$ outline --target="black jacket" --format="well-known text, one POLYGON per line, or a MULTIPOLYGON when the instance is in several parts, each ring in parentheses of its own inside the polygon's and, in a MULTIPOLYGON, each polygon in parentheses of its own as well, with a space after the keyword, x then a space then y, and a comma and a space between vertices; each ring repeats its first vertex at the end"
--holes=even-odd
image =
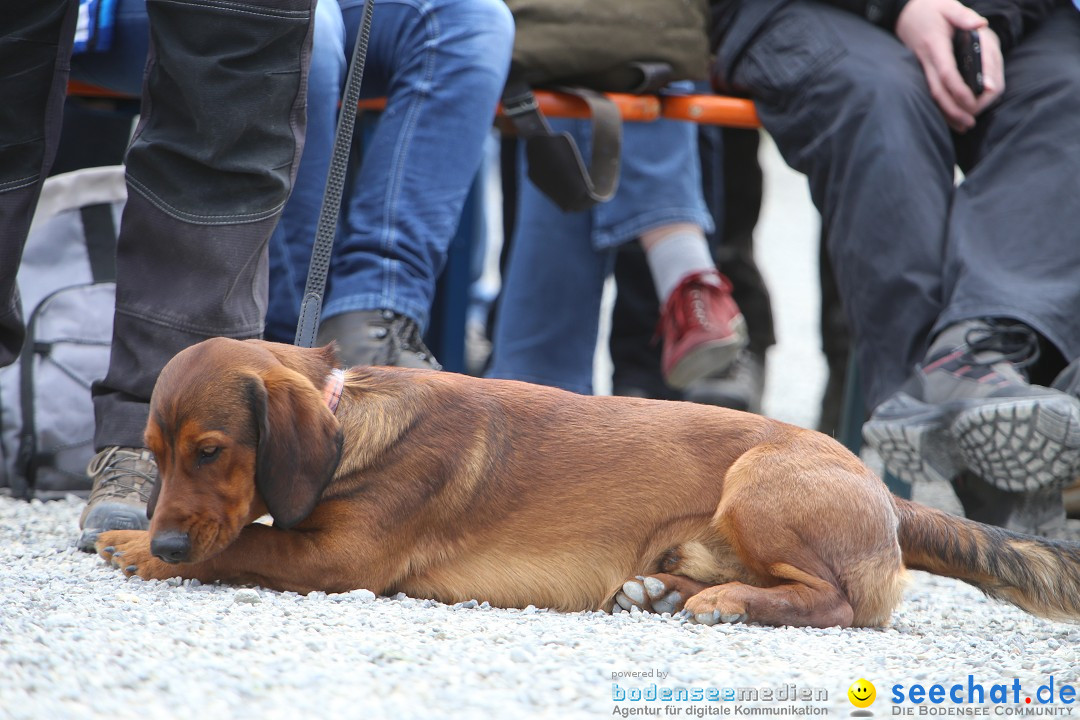
MULTIPOLYGON (((720 77, 729 77, 732 67, 747 44, 773 12, 791 0, 712 0, 712 48, 718 51, 716 68, 720 77)), ((1004 54, 1058 5, 1072 0, 964 0, 966 4, 988 19, 991 27, 1000 38, 1004 54)), ((821 0, 858 14, 875 24, 892 30, 898 16, 908 0, 821 0)))

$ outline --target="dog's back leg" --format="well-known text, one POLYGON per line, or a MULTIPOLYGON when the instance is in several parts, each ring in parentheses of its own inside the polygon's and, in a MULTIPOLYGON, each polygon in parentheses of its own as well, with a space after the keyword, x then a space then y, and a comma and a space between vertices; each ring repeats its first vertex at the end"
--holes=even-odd
POLYGON ((787 442, 758 446, 735 461, 725 475, 723 496, 711 524, 718 544, 729 546, 747 574, 710 587, 687 600, 684 607, 700 622, 743 621, 774 625, 818 626, 884 625, 900 597, 905 577, 896 536, 897 518, 895 507, 883 484, 835 442, 819 434, 797 433, 787 442))
POLYGON ((685 609, 698 623, 710 625, 720 622, 753 622, 762 624, 821 627, 837 626, 848 627, 853 623, 853 609, 844 596, 827 582, 789 566, 775 568, 776 575, 790 573, 793 581, 769 587, 760 587, 734 582, 708 587, 685 602, 685 609))
POLYGON ((664 611, 679 604, 667 600, 672 591, 697 621, 710 624, 741 621, 775 625, 819 626, 878 626, 884 624, 899 601, 905 578, 896 532, 898 520, 894 504, 883 484, 834 441, 818 434, 797 432, 777 442, 753 448, 732 464, 724 478, 723 496, 710 525, 711 534, 669 550, 656 564, 660 574, 627 581, 615 604, 664 611), (690 578, 692 585, 683 580, 667 581, 667 576, 690 578), (690 587, 699 588, 691 597, 685 594, 690 587))
POLYGON ((767 577, 747 572, 745 568, 734 568, 734 554, 726 543, 705 544, 694 542, 673 549, 661 563, 661 568, 672 570, 628 579, 616 595, 613 610, 617 612, 637 607, 644 611, 674 613, 684 609, 699 623, 711 625, 721 622, 754 622, 763 624, 824 627, 837 625, 846 627, 852 625, 853 611, 845 596, 832 584, 789 565, 775 564, 767 577), (759 581, 769 586, 764 587, 749 583, 759 581), (744 578, 746 583, 732 578, 744 578))

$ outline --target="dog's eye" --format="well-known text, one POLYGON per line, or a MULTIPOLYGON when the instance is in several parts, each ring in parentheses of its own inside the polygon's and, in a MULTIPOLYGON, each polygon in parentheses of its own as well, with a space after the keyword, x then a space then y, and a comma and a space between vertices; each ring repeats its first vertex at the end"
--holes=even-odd
POLYGON ((205 447, 199 448, 197 452, 197 462, 201 465, 216 460, 220 453, 221 449, 219 446, 209 446, 205 447))

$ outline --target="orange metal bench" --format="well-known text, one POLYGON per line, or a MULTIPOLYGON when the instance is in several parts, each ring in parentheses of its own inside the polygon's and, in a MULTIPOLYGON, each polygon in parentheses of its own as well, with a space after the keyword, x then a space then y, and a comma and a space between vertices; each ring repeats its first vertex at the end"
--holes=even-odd
MULTIPOLYGON (((759 128, 760 123, 752 101, 740 98, 710 95, 693 95, 665 96, 610 93, 608 97, 617 105, 624 120, 634 122, 650 122, 662 118, 742 128, 759 128)), ((588 106, 580 99, 570 95, 549 91, 535 91, 541 109, 547 116, 577 119, 583 119, 589 116, 588 106)), ((92 98, 130 99, 131 96, 113 92, 99 87, 73 81, 69 84, 68 95, 92 98)), ((360 110, 382 110, 385 106, 385 99, 360 100, 360 110)))
MULTIPOLYGON (((623 119, 632 122, 650 122, 661 118, 741 128, 760 128, 760 123, 753 102, 747 99, 724 96, 706 95, 691 95, 667 96, 608 93, 607 97, 616 104, 623 119)), ((544 114, 550 117, 584 119, 589 117, 589 109, 585 102, 574 96, 556 92, 539 90, 534 93, 544 114)), ((360 100, 359 106, 361 110, 382 110, 385 106, 385 99, 360 100)), ((498 115, 503 114, 500 106, 498 115)))

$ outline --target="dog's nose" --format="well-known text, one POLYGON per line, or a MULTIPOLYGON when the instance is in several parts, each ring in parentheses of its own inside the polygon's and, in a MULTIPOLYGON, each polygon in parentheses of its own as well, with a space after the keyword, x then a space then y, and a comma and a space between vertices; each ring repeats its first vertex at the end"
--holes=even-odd
POLYGON ((151 546, 151 553, 166 563, 178 563, 186 561, 190 554, 191 545, 189 535, 183 532, 173 531, 164 531, 152 537, 151 546))

